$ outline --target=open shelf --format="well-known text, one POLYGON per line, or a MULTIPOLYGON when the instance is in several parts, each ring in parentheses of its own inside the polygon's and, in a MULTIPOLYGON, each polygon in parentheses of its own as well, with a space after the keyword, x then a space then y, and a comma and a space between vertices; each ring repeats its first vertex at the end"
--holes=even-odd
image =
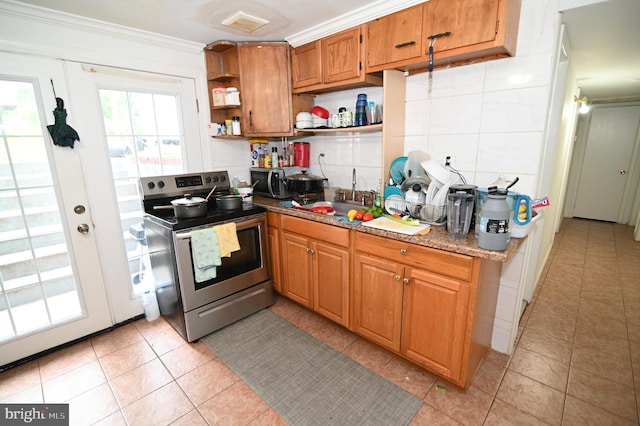
POLYGON ((377 124, 362 126, 341 127, 337 128, 314 128, 296 129, 297 132, 304 133, 353 133, 374 132, 383 130, 383 126, 382 122, 377 124))

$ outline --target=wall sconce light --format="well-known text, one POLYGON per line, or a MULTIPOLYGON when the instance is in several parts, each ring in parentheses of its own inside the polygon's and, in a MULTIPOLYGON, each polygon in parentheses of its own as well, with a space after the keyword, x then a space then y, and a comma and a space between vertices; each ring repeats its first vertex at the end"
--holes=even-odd
POLYGON ((588 105, 588 100, 586 96, 585 96, 581 99, 574 95, 574 102, 576 103, 580 103, 580 106, 578 110, 580 114, 585 114, 589 112, 590 108, 588 105))

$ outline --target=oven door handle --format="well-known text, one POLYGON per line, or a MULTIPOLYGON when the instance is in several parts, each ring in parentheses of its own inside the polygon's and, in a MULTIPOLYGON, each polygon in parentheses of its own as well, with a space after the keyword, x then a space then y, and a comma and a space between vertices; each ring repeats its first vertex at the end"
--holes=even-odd
MULTIPOLYGON (((249 228, 258 226, 265 221, 266 216, 262 215, 256 218, 255 217, 248 220, 244 220, 235 221, 237 231, 243 230, 249 228)), ((175 233, 176 240, 189 239, 191 238, 191 234, 190 230, 185 232, 179 232, 175 233)), ((212 228, 222 224, 217 224, 210 227, 212 228)))

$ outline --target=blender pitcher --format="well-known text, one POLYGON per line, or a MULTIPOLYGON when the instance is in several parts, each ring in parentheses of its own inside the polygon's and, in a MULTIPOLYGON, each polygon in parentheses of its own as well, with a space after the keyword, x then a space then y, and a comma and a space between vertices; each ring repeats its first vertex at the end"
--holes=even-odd
POLYGON ((456 191, 458 192, 447 194, 447 227, 449 232, 450 238, 456 240, 465 239, 470 227, 471 220, 474 207, 474 196, 464 191, 456 191))

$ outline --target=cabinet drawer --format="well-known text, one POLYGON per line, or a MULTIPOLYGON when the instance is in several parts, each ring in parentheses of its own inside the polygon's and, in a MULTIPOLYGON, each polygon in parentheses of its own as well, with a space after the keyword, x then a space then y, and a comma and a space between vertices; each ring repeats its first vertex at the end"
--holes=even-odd
POLYGON ((465 255, 430 248, 395 240, 357 232, 355 238, 355 250, 361 252, 367 253, 401 263, 408 266, 412 266, 431 271, 443 275, 467 281, 472 281, 473 265, 473 258, 465 255))
POLYGON ((331 225, 314 222, 310 220, 303 219, 286 215, 282 215, 281 221, 282 229, 286 231, 290 231, 302 235, 319 240, 328 242, 343 247, 349 247, 349 231, 348 229, 336 227, 331 225))

